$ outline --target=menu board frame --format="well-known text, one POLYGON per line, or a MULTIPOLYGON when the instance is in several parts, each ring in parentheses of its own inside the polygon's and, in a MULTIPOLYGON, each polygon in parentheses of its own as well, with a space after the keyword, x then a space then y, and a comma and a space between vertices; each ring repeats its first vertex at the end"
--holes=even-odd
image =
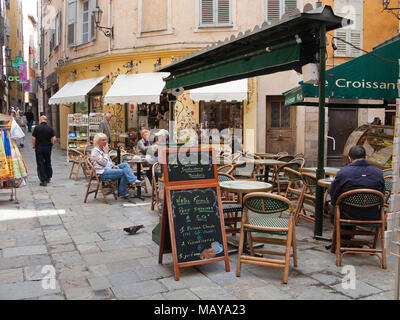
POLYGON ((162 163, 164 175, 165 186, 172 185, 177 185, 199 183, 212 183, 218 181, 217 177, 216 156, 215 149, 211 148, 204 148, 182 147, 178 149, 176 148, 170 148, 163 150, 162 155, 162 163), (186 153, 188 152, 198 154, 203 152, 212 153, 212 162, 210 165, 212 166, 214 175, 214 179, 189 180, 171 181, 168 175, 168 159, 170 153, 174 153, 178 154, 178 158, 180 153, 186 153))
POLYGON ((174 272, 175 280, 179 280, 179 268, 216 262, 221 261, 225 261, 225 268, 226 272, 230 271, 228 251, 225 229, 221 198, 221 193, 219 185, 215 157, 215 150, 212 148, 183 148, 178 149, 170 148, 172 149, 167 149, 162 152, 164 180, 165 185, 164 190, 163 210, 161 220, 160 242, 159 253, 159 264, 162 264, 163 254, 172 252, 174 267, 174 272), (178 255, 176 243, 174 223, 171 198, 171 191, 178 190, 196 189, 197 188, 215 188, 217 192, 218 211, 224 251, 224 256, 179 263, 178 260, 178 255), (179 181, 170 181, 168 175, 168 163, 166 158, 168 154, 173 152, 177 153, 182 152, 186 152, 189 150, 191 152, 211 152, 213 160, 211 164, 214 172, 214 179, 191 180, 179 181), (169 227, 169 234, 171 241, 171 250, 164 250, 164 245, 165 237, 168 236, 167 232, 167 223, 169 227))

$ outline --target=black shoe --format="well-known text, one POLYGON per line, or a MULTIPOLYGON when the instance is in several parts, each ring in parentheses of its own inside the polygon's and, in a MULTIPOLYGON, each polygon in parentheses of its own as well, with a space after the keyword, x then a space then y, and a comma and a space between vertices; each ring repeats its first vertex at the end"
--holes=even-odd
POLYGON ((42 183, 41 181, 40 186, 47 186, 47 182, 45 181, 43 182, 42 183))
POLYGON ((49 183, 51 182, 51 181, 50 177, 49 179, 48 179, 44 182, 49 183))
POLYGON ((325 247, 326 250, 330 250, 332 246, 331 244, 327 245, 325 247))
POLYGON ((137 233, 141 228, 145 228, 144 227, 143 225, 136 225, 138 226, 134 226, 122 229, 131 235, 133 235, 137 233))

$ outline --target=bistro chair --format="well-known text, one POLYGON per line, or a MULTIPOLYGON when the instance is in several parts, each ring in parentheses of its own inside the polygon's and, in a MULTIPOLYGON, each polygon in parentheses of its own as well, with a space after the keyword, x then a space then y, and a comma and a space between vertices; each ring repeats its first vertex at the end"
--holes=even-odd
POLYGON ((240 180, 256 180, 255 173, 255 166, 253 162, 250 162, 254 159, 250 157, 243 157, 238 159, 236 164, 233 165, 234 169, 230 173, 235 179, 240 180))
POLYGON ((157 162, 153 165, 152 170, 152 179, 151 183, 152 189, 151 206, 151 210, 153 211, 156 205, 157 209, 158 211, 159 209, 159 200, 160 202, 159 195, 158 183, 156 180, 156 174, 157 172, 160 179, 161 175, 161 165, 157 162))
POLYGON ((294 159, 294 156, 290 155, 283 155, 277 158, 278 161, 289 162, 294 159))
POLYGON ((379 258, 380 262, 381 268, 386 269, 386 254, 384 236, 385 223, 384 210, 384 195, 379 191, 371 189, 356 189, 343 193, 338 199, 335 208, 335 217, 334 230, 332 240, 332 251, 336 253, 336 265, 341 267, 343 255, 350 253, 361 253, 375 255, 379 258), (377 207, 380 213, 380 220, 360 220, 346 219, 341 217, 341 211, 340 207, 344 205, 348 207, 366 208, 377 207), (354 235, 373 236, 373 240, 355 239, 354 235), (379 235, 381 239, 381 249, 376 248, 379 235), (351 226, 355 229, 342 229, 341 226, 351 226), (371 230, 362 229, 357 227, 370 227, 371 230), (348 239, 343 239, 342 235, 348 236, 348 239), (361 246, 368 246, 368 248, 364 248, 361 246))
POLYGON ((279 196, 283 190, 288 186, 289 182, 288 178, 289 177, 284 174, 284 169, 286 168, 290 168, 294 170, 298 171, 300 167, 300 164, 296 162, 289 162, 287 163, 282 165, 278 167, 275 173, 273 181, 274 190, 276 191, 279 196))
POLYGON ((303 181, 303 185, 302 190, 295 210, 296 222, 297 226, 300 217, 304 219, 311 222, 315 222, 314 214, 315 214, 316 189, 317 185, 317 180, 315 175, 308 173, 302 172, 301 175, 303 181), (311 215, 308 215, 307 212, 311 212, 311 215))
POLYGON ((279 156, 288 155, 288 152, 279 152, 276 154, 279 158, 279 156))
MULTIPOLYGON (((233 235, 233 236, 240 232, 240 228, 238 228, 238 223, 240 223, 242 218, 241 219, 242 206, 240 202, 240 197, 236 198, 236 194, 231 194, 225 191, 222 200, 222 207, 224 216, 225 232, 233 235)), ((228 174, 222 173, 218 173, 218 182, 229 181, 235 181, 234 177, 228 174)))
POLYGON ((224 165, 218 168, 217 171, 219 173, 224 173, 229 174, 234 170, 234 166, 229 164, 225 165, 224 165))
POLYGON ((390 204, 389 202, 392 190, 393 180, 393 176, 391 175, 387 175, 389 176, 384 176, 385 186, 384 208, 385 214, 385 221, 387 221, 387 217, 389 213, 390 209, 390 204))
POLYGON ((294 155, 294 159, 300 158, 304 158, 304 154, 302 153, 297 153, 294 155))
POLYGON ((107 195, 113 194, 116 201, 118 199, 116 191, 117 188, 116 183, 118 179, 114 180, 108 179, 100 179, 97 174, 90 160, 89 159, 85 159, 87 167, 89 168, 89 179, 87 187, 86 194, 84 199, 84 203, 87 203, 88 194, 95 193, 94 199, 96 198, 99 190, 100 190, 104 198, 104 202, 108 205, 107 195), (91 189, 92 182, 97 183, 94 189, 91 189))
POLYGON ((383 170, 381 171, 383 171, 383 175, 385 176, 392 175, 392 168, 388 168, 383 170))
POLYGON ((69 153, 71 156, 72 167, 71 168, 69 178, 74 177, 74 180, 77 180, 80 168, 82 168, 82 172, 84 173, 85 177, 87 177, 87 172, 85 162, 85 155, 81 152, 76 149, 71 149, 70 148, 69 153))
POLYGON ((300 172, 289 167, 284 167, 284 172, 287 177, 288 183, 285 194, 285 198, 289 199, 290 200, 299 200, 302 190, 302 177, 300 172))
POLYGON ((300 168, 303 168, 305 164, 305 159, 300 157, 299 158, 295 158, 289 162, 291 162, 291 163, 295 162, 300 164, 300 168))
POLYGON ((281 196, 269 193, 259 192, 246 194, 243 201, 244 206, 241 226, 239 247, 236 276, 240 276, 242 263, 254 264, 256 265, 284 268, 283 283, 287 284, 288 280, 290 261, 290 257, 293 257, 294 266, 297 267, 297 257, 295 227, 294 214, 292 204, 289 200, 281 196), (285 252, 272 251, 267 249, 254 249, 254 243, 271 244, 285 246, 285 252), (245 245, 245 236, 246 232, 248 237, 248 242, 250 250, 250 255, 243 254, 243 249, 245 245), (255 254, 284 256, 284 259, 274 259, 255 256, 255 254), (289 213, 283 217, 279 217, 276 215, 285 212, 289 213), (277 236, 286 238, 280 240, 277 236))

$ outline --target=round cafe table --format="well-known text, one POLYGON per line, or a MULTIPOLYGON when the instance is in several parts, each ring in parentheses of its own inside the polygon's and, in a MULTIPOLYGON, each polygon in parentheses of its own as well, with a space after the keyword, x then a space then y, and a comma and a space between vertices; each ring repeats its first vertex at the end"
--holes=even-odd
POLYGON ((276 167, 287 163, 287 162, 280 161, 272 159, 265 159, 257 160, 257 159, 252 162, 256 165, 264 166, 264 182, 267 183, 268 183, 268 176, 269 168, 270 166, 274 166, 274 169, 276 169, 276 167))
POLYGON ((330 178, 319 179, 317 183, 318 183, 318 185, 322 187, 326 188, 330 189, 329 188, 331 184, 334 179, 335 178, 328 177, 330 178))
MULTIPOLYGON (((327 167, 324 168, 325 174, 325 175, 334 176, 336 176, 337 172, 339 172, 341 168, 327 167)), ((301 172, 316 173, 317 168, 315 167, 308 167, 306 168, 300 168, 300 170, 301 172)))

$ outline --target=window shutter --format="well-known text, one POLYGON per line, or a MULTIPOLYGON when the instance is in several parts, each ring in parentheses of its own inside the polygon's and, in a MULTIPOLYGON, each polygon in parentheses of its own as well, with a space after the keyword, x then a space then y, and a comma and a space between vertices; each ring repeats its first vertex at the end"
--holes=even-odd
POLYGON ((51 55, 53 50, 54 50, 55 46, 55 40, 56 22, 56 18, 55 18, 51 20, 50 32, 49 33, 50 37, 49 50, 49 55, 51 55))
POLYGON ((280 0, 266 0, 266 20, 270 23, 278 23, 281 16, 280 0))
POLYGON ((96 7, 96 0, 90 0, 89 13, 89 18, 90 24, 89 22, 90 34, 90 41, 94 41, 96 38, 96 28, 95 21, 94 17, 92 13, 93 11, 96 7))
MULTIPOLYGON (((347 56, 347 52, 346 47, 347 49, 347 44, 342 41, 335 39, 335 44, 337 48, 337 49, 335 52, 335 56, 341 57, 345 57, 347 56)), ((346 30, 338 29, 340 30, 335 30, 335 37, 342 39, 346 41, 347 41, 347 30, 346 30)))
POLYGON ((83 1, 82 4, 82 20, 81 29, 82 27, 81 34, 81 42, 84 43, 88 42, 89 40, 90 31, 89 28, 90 24, 89 15, 89 1, 83 1))
POLYGON ((55 47, 58 47, 60 45, 61 39, 61 12, 59 11, 56 17, 56 22, 55 39, 55 47))
POLYGON ((75 32, 76 34, 76 11, 77 5, 76 0, 68 0, 68 46, 74 45, 76 41, 75 32))
POLYGON ((201 0, 201 9, 200 7, 201 13, 201 25, 213 25, 214 23, 214 14, 213 16, 214 10, 213 8, 214 0, 201 0))
MULTIPOLYGON (((362 37, 362 31, 358 30, 348 30, 348 34, 349 38, 348 42, 352 43, 355 47, 360 48, 362 48, 362 44, 361 39, 362 41, 361 35, 362 37)), ((355 48, 351 46, 347 46, 349 47, 349 55, 352 57, 357 57, 361 55, 362 53, 362 51, 355 48)))
POLYGON ((220 24, 231 24, 231 0, 218 0, 218 11, 217 16, 218 20, 217 23, 220 24))
POLYGON ((289 13, 298 8, 298 4, 297 2, 299 1, 295 0, 285 0, 285 4, 284 9, 283 7, 285 13, 289 13))

